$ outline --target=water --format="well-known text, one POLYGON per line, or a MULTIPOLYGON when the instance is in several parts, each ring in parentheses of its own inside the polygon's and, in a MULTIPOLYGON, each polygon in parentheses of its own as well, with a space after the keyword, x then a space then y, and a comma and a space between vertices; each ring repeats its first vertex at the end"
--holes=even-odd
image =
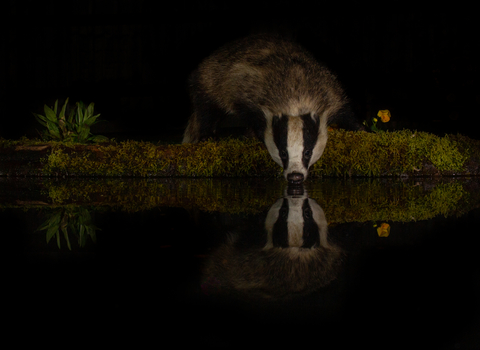
POLYGON ((410 180, 356 180, 334 179, 312 180, 303 188, 287 188, 282 179, 153 179, 0 179, 0 196, 4 265, 4 317, 8 320, 7 333, 23 341, 98 344, 153 344, 161 346, 168 344, 233 347, 254 345, 309 346, 343 348, 360 345, 385 348, 476 349, 480 344, 480 257, 477 243, 479 216, 478 182, 472 179, 410 180), (389 224, 389 234, 376 231, 382 224, 389 224))

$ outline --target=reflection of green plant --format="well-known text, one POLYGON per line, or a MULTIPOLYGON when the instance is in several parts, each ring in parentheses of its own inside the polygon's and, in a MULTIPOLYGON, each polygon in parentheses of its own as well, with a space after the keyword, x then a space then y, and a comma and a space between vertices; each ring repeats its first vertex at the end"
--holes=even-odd
POLYGON ((91 141, 96 142, 109 140, 105 137, 99 135, 95 136, 90 133, 90 127, 96 123, 100 114, 94 115, 94 105, 92 102, 87 108, 83 102, 77 102, 74 108, 66 115, 66 111, 68 103, 68 97, 60 111, 58 111, 58 100, 56 100, 53 109, 44 104, 44 109, 45 115, 33 113, 37 121, 46 128, 41 134, 43 139, 48 140, 50 139, 68 142, 76 142, 83 143, 91 141))
POLYGON ((71 245, 69 237, 69 234, 73 234, 78 240, 79 247, 84 247, 89 236, 93 242, 96 242, 96 231, 98 229, 92 222, 90 212, 85 208, 79 207, 71 208, 67 207, 56 211, 50 215, 50 216, 36 231, 40 231, 46 230, 46 238, 47 244, 55 235, 58 248, 61 248, 61 231, 67 243, 68 249, 71 250, 71 245))

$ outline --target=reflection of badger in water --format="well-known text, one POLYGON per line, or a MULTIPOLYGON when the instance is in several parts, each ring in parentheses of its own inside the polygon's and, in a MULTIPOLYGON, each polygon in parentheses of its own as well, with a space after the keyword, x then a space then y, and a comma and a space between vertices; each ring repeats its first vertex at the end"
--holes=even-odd
POLYGON ((299 45, 275 36, 255 35, 229 44, 221 48, 203 61, 190 77, 190 91, 193 107, 193 111, 184 134, 183 143, 194 143, 214 135, 219 124, 228 115, 235 115, 244 122, 266 146, 274 161, 284 168, 284 176, 290 183, 300 183, 307 178, 309 167, 321 157, 327 142, 327 125, 334 122, 355 130, 363 128, 353 116, 343 90, 335 75, 299 45))
POLYGON ((304 195, 290 195, 280 199, 271 207, 266 217, 264 230, 257 232, 238 232, 230 235, 228 241, 219 247, 212 255, 205 269, 205 281, 202 287, 206 292, 241 292, 248 295, 259 295, 265 297, 286 297, 293 294, 311 292, 330 283, 336 277, 343 253, 339 247, 329 242, 328 237, 327 222, 323 211, 316 201, 304 195))

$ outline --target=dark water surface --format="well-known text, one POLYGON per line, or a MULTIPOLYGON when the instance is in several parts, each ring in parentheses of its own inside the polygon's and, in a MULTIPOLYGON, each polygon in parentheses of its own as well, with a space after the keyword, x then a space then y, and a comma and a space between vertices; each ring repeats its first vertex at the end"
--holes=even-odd
POLYGON ((372 348, 475 349, 480 346, 480 258, 478 241, 480 220, 477 198, 478 183, 474 180, 443 181, 355 180, 313 180, 303 189, 288 190, 283 182, 270 179, 228 180, 77 180, 3 179, 0 183, 3 265, 3 315, 8 324, 5 331, 21 343, 31 340, 37 343, 116 345, 128 342, 135 346, 163 346, 174 342, 178 345, 240 347, 255 345, 342 348, 365 345, 372 348), (388 236, 376 232, 383 222, 391 227, 388 236))

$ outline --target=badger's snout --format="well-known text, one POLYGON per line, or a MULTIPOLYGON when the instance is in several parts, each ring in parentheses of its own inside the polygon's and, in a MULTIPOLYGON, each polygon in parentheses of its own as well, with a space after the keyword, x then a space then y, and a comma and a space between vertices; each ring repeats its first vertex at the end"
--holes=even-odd
POLYGON ((287 181, 291 184, 299 184, 303 183, 304 179, 304 175, 300 173, 292 172, 287 175, 287 181))

